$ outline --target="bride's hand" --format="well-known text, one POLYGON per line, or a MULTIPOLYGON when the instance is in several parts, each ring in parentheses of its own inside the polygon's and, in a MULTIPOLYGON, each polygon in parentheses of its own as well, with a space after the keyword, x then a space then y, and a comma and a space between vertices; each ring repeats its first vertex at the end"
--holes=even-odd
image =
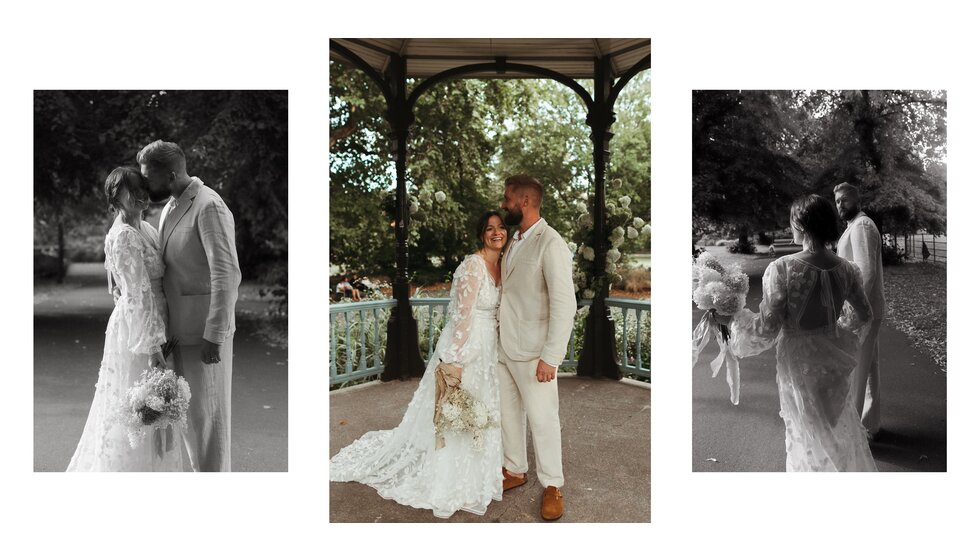
POLYGON ((149 367, 154 368, 167 369, 167 363, 161 351, 157 351, 149 357, 149 367))

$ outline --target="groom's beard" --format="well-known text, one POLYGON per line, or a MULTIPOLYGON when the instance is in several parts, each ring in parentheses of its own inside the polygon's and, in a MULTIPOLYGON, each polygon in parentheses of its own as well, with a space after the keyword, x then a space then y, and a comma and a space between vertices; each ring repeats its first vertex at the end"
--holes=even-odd
POLYGON ((505 225, 510 226, 519 226, 523 219, 523 215, 520 210, 516 211, 512 211, 508 210, 503 220, 505 225))
POLYGON ((846 222, 851 221, 857 214, 859 210, 855 208, 850 209, 839 212, 842 219, 846 222))
POLYGON ((158 203, 166 200, 171 197, 171 193, 168 191, 157 192, 151 191, 149 194, 149 198, 151 202, 158 203))

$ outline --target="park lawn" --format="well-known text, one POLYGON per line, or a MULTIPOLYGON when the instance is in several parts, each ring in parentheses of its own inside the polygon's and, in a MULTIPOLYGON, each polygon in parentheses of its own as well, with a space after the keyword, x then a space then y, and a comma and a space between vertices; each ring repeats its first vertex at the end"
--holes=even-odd
POLYGON ((942 370, 946 374, 946 345, 947 335, 946 312, 946 266, 927 263, 908 263, 900 266, 889 266, 884 268, 884 280, 885 296, 888 308, 886 322, 909 336, 916 348, 928 354, 942 370))

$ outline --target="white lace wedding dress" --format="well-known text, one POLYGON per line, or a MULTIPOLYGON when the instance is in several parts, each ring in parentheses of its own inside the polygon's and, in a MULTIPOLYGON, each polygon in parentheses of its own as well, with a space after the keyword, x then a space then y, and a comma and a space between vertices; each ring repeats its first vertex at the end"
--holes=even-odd
POLYGON ((502 451, 499 424, 499 393, 496 373, 497 353, 497 323, 496 314, 500 293, 480 256, 470 254, 455 271, 451 289, 447 320, 425 372, 400 424, 395 429, 370 432, 344 448, 330 460, 330 480, 342 482, 356 481, 372 486, 383 497, 408 506, 432 510, 435 516, 445 518, 460 510, 483 515, 492 499, 500 500, 502 492, 502 451), (497 427, 488 429, 481 446, 475 445, 471 437, 452 433, 446 435, 445 446, 437 450, 433 417, 436 391, 435 370, 440 361, 462 365, 462 387, 488 406, 497 427))
POLYGON ((118 411, 129 389, 148 366, 148 357, 165 343, 166 305, 162 288, 164 265, 158 247, 158 233, 150 224, 141 221, 139 230, 117 219, 105 238, 106 268, 121 292, 107 325, 103 357, 92 405, 81 437, 67 471, 182 471, 182 437, 177 430, 154 430, 135 448, 131 447, 126 429, 117 419, 118 411))
POLYGON ((742 308, 731 321, 731 346, 738 357, 753 356, 776 346, 778 389, 781 407, 780 414, 786 425, 786 471, 877 471, 857 410, 849 396, 851 372, 857 363, 858 349, 872 312, 863 290, 859 268, 844 260, 833 268, 825 270, 790 254, 770 264, 763 277, 763 298, 758 314, 742 308))

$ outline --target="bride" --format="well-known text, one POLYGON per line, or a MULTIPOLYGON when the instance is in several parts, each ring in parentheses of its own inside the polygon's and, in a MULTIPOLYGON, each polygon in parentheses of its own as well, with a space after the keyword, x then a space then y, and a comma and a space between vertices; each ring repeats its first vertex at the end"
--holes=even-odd
POLYGON ((729 341, 737 357, 757 355, 776 345, 777 379, 781 411, 786 429, 786 471, 877 471, 857 410, 849 398, 850 374, 857 362, 859 342, 867 332, 871 309, 862 287, 860 272, 857 266, 835 255, 828 246, 838 237, 838 219, 833 203, 813 194, 796 199, 791 208, 790 221, 796 243, 804 246, 801 252, 779 258, 768 266, 763 278, 763 299, 757 314, 744 308, 731 317, 718 316, 716 326, 729 341))
POLYGON ((370 432, 343 449, 330 460, 330 480, 341 482, 357 481, 372 486, 383 497, 411 507, 432 510, 435 516, 446 519, 459 510, 483 515, 491 499, 501 500, 502 494, 502 451, 499 424, 499 396, 496 372, 497 354, 497 327, 496 312, 500 296, 500 257, 508 236, 501 215, 493 210, 481 216, 477 229, 480 250, 467 256, 454 273, 446 324, 441 333, 433 355, 400 424, 395 429, 370 432), (475 445, 472 438, 460 433, 447 433, 439 446, 433 420, 437 390, 437 368, 440 362, 461 368, 461 387, 486 405, 496 427, 487 428, 480 445, 475 445))
POLYGON ((131 167, 120 167, 113 170, 106 179, 104 190, 111 210, 117 214, 105 240, 105 262, 110 284, 118 286, 119 294, 107 326, 103 357, 92 405, 81 437, 67 471, 182 471, 181 449, 184 442, 176 429, 157 430, 132 449, 126 428, 116 417, 128 391, 143 371, 154 366, 167 367, 160 348, 165 342, 166 308, 161 281, 165 267, 159 252, 157 231, 141 218, 147 206, 148 195, 138 170, 131 167))

